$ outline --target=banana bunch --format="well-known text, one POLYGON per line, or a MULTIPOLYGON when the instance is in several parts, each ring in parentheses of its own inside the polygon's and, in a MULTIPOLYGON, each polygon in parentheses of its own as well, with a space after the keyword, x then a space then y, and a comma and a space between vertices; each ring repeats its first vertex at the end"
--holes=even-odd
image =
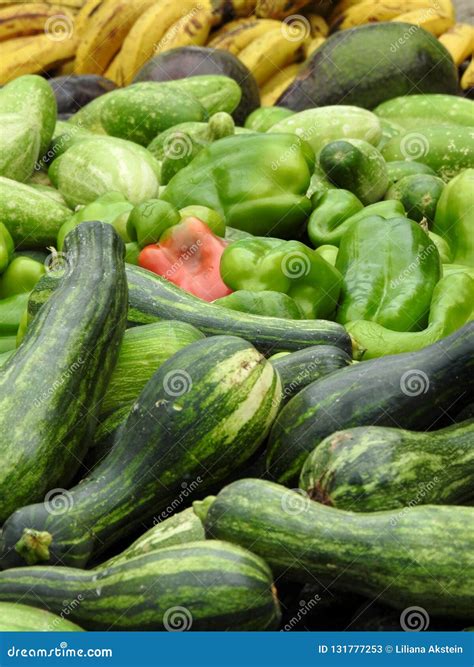
POLYGON ((84 0, 56 0, 52 2, 24 2, 8 3, 0 0, 0 85, 22 75, 32 73, 43 73, 74 58, 77 46, 77 35, 75 27, 75 17, 84 0))

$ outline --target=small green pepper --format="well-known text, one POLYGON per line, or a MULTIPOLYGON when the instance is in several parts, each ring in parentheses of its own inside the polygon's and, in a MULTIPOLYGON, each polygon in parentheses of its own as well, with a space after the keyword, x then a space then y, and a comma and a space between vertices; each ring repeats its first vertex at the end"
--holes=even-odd
POLYGON ((4 224, 0 222, 0 274, 4 272, 8 265, 11 260, 13 253, 14 249, 14 245, 13 240, 8 230, 4 224))
POLYGON ((134 207, 130 214, 127 223, 127 233, 131 241, 136 241, 141 249, 150 244, 157 243, 165 230, 177 224, 181 221, 181 217, 177 209, 167 202, 156 199, 151 199, 134 207))
POLYGON ((440 277, 441 267, 439 253, 435 245, 421 227, 413 221, 403 217, 386 220, 381 217, 374 216, 360 220, 351 226, 342 238, 335 267, 341 272, 343 279, 342 291, 336 319, 343 324, 356 320, 369 320, 396 331, 419 331, 426 327, 433 290, 440 277))
POLYGON ((438 235, 431 231, 427 231, 428 235, 433 242, 436 246, 438 250, 442 264, 449 264, 452 260, 452 253, 448 243, 444 239, 438 235))
POLYGON ((298 241, 283 241, 279 239, 255 237, 237 241, 226 248, 222 256, 220 267, 223 280, 232 290, 269 291, 282 292, 293 298, 298 305, 305 318, 309 319, 328 316, 334 312, 340 289, 341 278, 339 272, 316 252, 298 241))
POLYGON ((321 256, 329 263, 333 266, 335 266, 339 249, 338 247, 330 244, 320 245, 317 249, 316 247, 316 252, 321 256))
POLYGON ((18 256, 13 259, 3 274, 0 278, 0 298, 3 299, 19 294, 31 291, 46 270, 44 264, 25 256, 18 256))
POLYGON ((195 217, 203 222, 218 236, 225 237, 226 233, 226 228, 225 221, 221 214, 214 210, 204 206, 192 205, 178 210, 182 221, 190 217, 195 217))
POLYGON ((20 293, 5 299, 0 300, 0 337, 11 337, 16 335, 23 313, 27 305, 28 299, 28 293, 20 293))
POLYGON ((282 318, 287 319, 302 319, 302 314, 295 300, 283 293, 274 291, 266 290, 257 292, 246 290, 238 290, 229 295, 216 300, 215 304, 238 311, 257 315, 282 318))

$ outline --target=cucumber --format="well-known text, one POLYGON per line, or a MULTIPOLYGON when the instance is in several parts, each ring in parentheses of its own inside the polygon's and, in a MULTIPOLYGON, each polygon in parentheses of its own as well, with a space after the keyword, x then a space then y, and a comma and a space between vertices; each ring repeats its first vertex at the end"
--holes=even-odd
POLYGON ((6 177, 19 182, 27 181, 33 172, 38 161, 40 137, 38 129, 31 118, 21 114, 0 112, 0 125, 1 129, 0 142, 0 177, 6 177))
POLYGON ((418 127, 422 129, 428 125, 439 125, 448 124, 470 126, 474 125, 474 102, 456 95, 442 94, 412 94, 393 98, 384 102, 372 111, 381 118, 390 120, 409 128, 418 127))
POLYGON ((429 222, 433 222, 435 216, 436 208, 444 187, 444 183, 441 178, 427 174, 414 174, 403 177, 399 180, 388 189, 385 195, 385 199, 392 200, 400 200, 405 208, 406 214, 410 219, 420 222, 425 219, 429 222))
POLYGON ((59 613, 66 607, 70 609, 69 618, 88 630, 190 630, 268 630, 277 628, 280 618, 280 612, 273 585, 271 572, 263 560, 248 551, 236 546, 217 541, 202 541, 163 549, 99 570, 86 571, 63 567, 48 567, 20 568, 0 573, 0 600, 27 603, 33 605, 47 605, 52 612, 59 613))
POLYGON ((282 403, 286 403, 291 398, 309 384, 319 379, 351 364, 352 360, 348 354, 339 348, 326 345, 312 346, 283 356, 278 356, 270 361, 279 374, 282 384, 282 403))
POLYGON ((203 339, 204 335, 194 327, 186 323, 174 321, 162 321, 129 329, 125 332, 120 348, 119 355, 104 397, 101 403, 100 414, 107 414, 125 405, 130 407, 154 372, 169 358, 176 352, 192 342, 203 339))
POLYGON ((103 394, 115 363, 126 320, 127 287, 123 262, 123 244, 110 225, 99 223, 85 223, 68 234, 65 256, 68 268, 61 285, 31 324, 20 346, 0 369, 0 427, 7 436, 2 446, 2 464, 0 472, 0 523, 22 504, 42 500, 48 489, 67 484, 73 477, 87 448, 96 419, 98 402, 103 394))
POLYGON ((144 387, 110 452, 84 481, 64 494, 65 512, 51 513, 46 503, 26 506, 16 511, 3 526, 0 564, 5 568, 20 564, 46 561, 82 567, 92 558, 96 559, 120 538, 125 538, 150 518, 160 513, 183 491, 183 482, 193 483, 200 489, 226 478, 235 467, 242 465, 255 453, 266 436, 280 406, 281 383, 270 363, 249 343, 234 336, 218 336, 195 342, 178 352, 161 366, 144 387))
POLYGON ((64 615, 69 613, 69 610, 60 609, 61 616, 57 616, 51 612, 22 604, 9 602, 0 602, 0 632, 79 632, 83 629, 64 618, 64 615))
POLYGON ((445 181, 449 181, 463 170, 474 166, 474 128, 462 126, 439 126, 429 126, 414 130, 407 130, 402 134, 391 139, 382 149, 382 154, 386 161, 415 160, 428 166, 440 177, 445 181))
POLYGON ((432 506, 406 507, 402 510, 358 514, 324 506, 294 491, 263 480, 247 479, 232 483, 221 491, 208 511, 205 523, 206 535, 246 546, 265 559, 276 575, 282 574, 290 580, 309 582, 316 580, 324 585, 334 585, 338 590, 354 592, 383 602, 397 609, 404 609, 415 602, 429 614, 464 619, 474 619, 474 533, 466 527, 474 522, 474 509, 466 507, 432 506))
POLYGON ((431 428, 446 414, 456 416, 469 402, 469 395, 474 387, 474 321, 450 336, 419 351, 369 360, 345 368, 309 385, 288 402, 278 416, 270 434, 267 457, 267 467, 273 478, 282 483, 290 484, 297 478, 307 456, 326 437, 338 430, 365 425, 396 426, 420 430, 431 428))
POLYGON ((337 432, 324 439, 307 458, 300 477, 299 485, 312 499, 337 508, 358 512, 370 512, 402 508, 411 504, 448 505, 472 504, 474 500, 474 420, 427 433, 375 426, 359 427, 337 432))
POLYGON ((72 215, 72 211, 64 205, 57 202, 48 195, 34 187, 5 178, 0 177, 0 218, 7 228, 15 243, 16 248, 43 248, 54 244, 59 230, 63 223, 72 215))
POLYGON ((386 161, 387 174, 390 182, 395 183, 406 176, 411 176, 417 174, 426 174, 435 176, 435 173, 429 166, 415 160, 386 161))
POLYGON ((319 154, 319 163, 329 180, 336 186, 351 191, 365 206, 381 200, 386 191, 389 183, 385 161, 378 149, 365 141, 357 139, 347 139, 327 143, 319 154))
MULTIPOLYGON (((205 539, 205 535, 203 523, 191 506, 184 510, 166 518, 167 512, 162 512, 163 516, 155 517, 154 525, 123 551, 97 566, 100 570, 126 562, 135 557, 153 552, 162 548, 198 541, 205 539)), ((173 500, 171 511, 179 505, 180 497, 173 500)))
POLYGON ((238 83, 232 78, 228 76, 209 74, 194 76, 188 76, 174 80, 166 81, 165 85, 176 91, 173 97, 176 101, 176 95, 181 94, 181 91, 196 98, 208 113, 210 115, 220 112, 226 112, 230 114, 234 112, 241 101, 242 95, 242 91, 238 83))

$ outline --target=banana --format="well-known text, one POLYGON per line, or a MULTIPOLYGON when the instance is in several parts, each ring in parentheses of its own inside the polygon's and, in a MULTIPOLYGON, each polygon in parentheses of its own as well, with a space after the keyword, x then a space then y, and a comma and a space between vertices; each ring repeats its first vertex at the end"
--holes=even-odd
POLYGON ((345 12, 351 7, 359 4, 365 0, 340 0, 334 7, 330 13, 328 19, 328 24, 332 30, 339 21, 340 16, 345 12))
POLYGON ((54 70, 54 76, 63 76, 68 75, 73 73, 74 67, 74 58, 68 59, 70 60, 65 61, 54 70))
POLYGON ((209 43, 210 47, 226 50, 236 55, 256 39, 271 30, 280 29, 281 22, 269 19, 254 19, 253 21, 241 24, 233 30, 223 34, 219 37, 214 37, 209 43))
POLYGON ((0 84, 4 84, 21 75, 35 73, 42 73, 50 69, 55 65, 73 57, 77 46, 77 42, 74 36, 61 40, 52 40, 50 36, 46 34, 16 38, 0 43, 0 84))
POLYGON ((130 84, 138 71, 154 54, 157 45, 171 26, 194 8, 200 6, 209 6, 201 0, 182 0, 178 3, 174 0, 156 0, 136 21, 123 42, 118 66, 120 70, 120 77, 124 85, 130 84))
POLYGON ((236 19, 225 23, 213 32, 213 40, 219 38, 225 34, 238 28, 242 26, 255 23, 256 18, 255 14, 245 18, 236 19))
POLYGON ((35 34, 50 30, 56 25, 58 29, 72 30, 73 26, 73 14, 70 9, 57 5, 49 5, 45 3, 17 3, 9 6, 0 6, 0 41, 13 38, 35 34))
POLYGON ((260 91, 261 101, 261 106, 272 106, 284 91, 291 83, 295 77, 301 65, 299 63, 295 63, 286 67, 270 78, 260 91))
POLYGON ((120 69, 119 67, 121 50, 115 56, 108 67, 104 74, 104 77, 109 79, 115 83, 119 86, 123 86, 120 74, 120 69))
POLYGON ((325 19, 321 16, 312 12, 304 12, 303 15, 308 20, 310 27, 311 35, 313 38, 320 37, 327 37, 329 33, 329 27, 325 19))
POLYGON ((451 29, 439 36, 439 40, 451 55, 456 65, 459 66, 474 50, 474 27, 465 23, 456 23, 451 29))
POLYGON ((374 0, 366 0, 350 8, 345 12, 340 15, 338 29, 343 30, 348 29, 369 23, 388 21, 396 18, 401 14, 420 9, 436 11, 433 8, 433 0, 383 0, 380 2, 374 2, 374 0))
POLYGON ((392 21, 410 23, 424 29, 425 30, 436 36, 441 35, 454 25, 454 18, 450 16, 438 13, 432 9, 416 9, 398 16, 392 21))
MULTIPOLYGON (((74 10, 79 10, 83 5, 85 0, 43 0, 43 4, 65 7, 74 10)), ((18 0, 14 3, 12 3, 8 0, 0 0, 0 6, 5 5, 18 5, 29 4, 28 0, 18 0)))
POLYGON ((254 13, 256 6, 258 0, 213 0, 212 4, 213 6, 213 13, 216 20, 216 24, 226 22, 230 19, 235 19, 248 17, 254 13))
POLYGON ((80 40, 76 56, 75 72, 79 74, 103 74, 118 51, 125 37, 141 14, 154 4, 156 0, 110 0, 104 0, 97 8, 86 24, 80 40))
POLYGON ((294 15, 302 8, 310 3, 310 0, 257 0, 255 12, 258 17, 263 18, 282 19, 290 15, 294 15))
POLYGON ((78 13, 76 17, 75 24, 77 33, 80 37, 85 31, 86 27, 91 19, 93 15, 98 9, 101 4, 103 4, 104 0, 86 0, 78 13))
POLYGON ((156 46, 155 53, 159 53, 174 48, 192 45, 201 46, 205 44, 210 32, 212 25, 212 12, 207 8, 199 6, 194 8, 186 15, 173 24, 168 30, 156 46))
POLYGON ((467 68, 463 74, 461 80, 461 87, 464 91, 474 87, 474 54, 467 68))
POLYGON ((306 59, 311 55, 326 41, 325 37, 320 36, 312 39, 304 45, 304 55, 306 59))
POLYGON ((285 67, 295 61, 302 50, 307 37, 297 38, 289 35, 285 28, 285 24, 281 23, 281 28, 268 32, 256 39, 238 54, 239 59, 248 67, 254 76, 259 86, 265 84, 272 76, 285 67))

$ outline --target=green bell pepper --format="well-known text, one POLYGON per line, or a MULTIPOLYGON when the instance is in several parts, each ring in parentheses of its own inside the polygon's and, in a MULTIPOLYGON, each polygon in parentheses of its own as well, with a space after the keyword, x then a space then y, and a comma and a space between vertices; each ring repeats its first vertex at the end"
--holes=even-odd
POLYGON ((192 163, 177 173, 169 182, 161 198, 179 208, 195 204, 206 206, 219 212, 225 219, 227 225, 261 236, 270 235, 285 238, 293 238, 299 234, 311 210, 310 200, 305 196, 314 166, 314 155, 310 146, 300 139, 290 134, 244 134, 225 138, 213 143, 199 153, 192 163))
POLYGON ((329 263, 333 266, 335 266, 339 249, 338 247, 330 244, 320 245, 317 249, 316 247, 316 252, 321 256, 329 263))
POLYGON ((405 211, 402 202, 395 200, 382 201, 363 207, 357 197, 348 191, 335 189, 327 192, 320 200, 311 215, 308 224, 308 235, 312 243, 316 246, 326 244, 339 246, 343 235, 353 224, 363 219, 374 216, 379 216, 386 219, 404 215, 405 211))
POLYGON ((0 299, 4 299, 19 294, 31 291, 41 277, 46 271, 44 264, 25 256, 16 256, 10 263, 5 271, 0 278, 0 299))
POLYGON ((445 186, 437 205, 434 222, 432 230, 448 242, 453 254, 452 262, 458 264, 465 264, 470 267, 474 266, 474 169, 466 169, 454 178, 445 186))
POLYGON ((119 192, 109 192, 100 196, 94 201, 76 211, 73 216, 63 224, 58 233, 57 242, 58 250, 62 250, 63 243, 66 236, 74 227, 83 222, 95 220, 107 223, 112 224, 124 242, 128 242, 130 240, 127 235, 126 228, 127 220, 132 209, 133 205, 119 192))
POLYGON ((20 293, 5 299, 0 300, 0 338, 7 337, 15 337, 24 311, 27 306, 28 298, 28 293, 20 293))
POLYGON ((204 206, 195 205, 193 206, 188 206, 179 210, 179 213, 182 221, 190 217, 195 217, 204 222, 217 236, 225 237, 226 233, 226 228, 225 221, 221 214, 214 210, 204 206))
POLYGON ((229 295, 216 300, 212 303, 234 310, 264 316, 275 317, 287 319, 302 319, 302 314, 295 300, 284 293, 267 290, 257 292, 246 290, 238 290, 229 295))
POLYGON ((8 230, 4 224, 0 222, 0 274, 4 272, 11 260, 14 250, 14 243, 12 238, 8 230))
POLYGON ((140 249, 152 243, 157 243, 165 230, 177 224, 181 221, 181 217, 177 209, 166 202, 158 199, 151 199, 134 207, 131 212, 127 222, 127 235, 131 241, 136 241, 140 249))
POLYGON ((351 226, 342 238, 335 267, 341 272, 343 279, 341 298, 337 313, 337 320, 343 324, 356 320, 369 320, 396 331, 418 331, 426 327, 433 290, 440 277, 441 265, 438 250, 424 230, 415 222, 403 217, 386 220, 378 215, 360 220, 351 226))
POLYGON ((364 321, 358 321, 347 323, 346 328, 359 346, 365 349, 363 358, 368 359, 390 355, 416 351, 430 345, 454 332, 468 322, 473 319, 474 289, 474 279, 466 273, 459 272, 447 275, 438 282, 434 289, 431 303, 427 328, 422 331, 412 332, 399 332, 388 329, 374 322, 364 321))
POLYGON ((327 317, 334 312, 340 292, 341 277, 338 271, 313 250, 298 241, 283 241, 279 239, 258 237, 237 241, 226 248, 222 256, 220 267, 222 279, 233 290, 265 291, 270 290, 284 293, 294 299, 306 319, 327 317))
POLYGON ((431 231, 427 231, 428 235, 433 242, 436 246, 438 250, 442 264, 446 264, 451 263, 452 259, 452 253, 449 245, 443 238, 431 231))

